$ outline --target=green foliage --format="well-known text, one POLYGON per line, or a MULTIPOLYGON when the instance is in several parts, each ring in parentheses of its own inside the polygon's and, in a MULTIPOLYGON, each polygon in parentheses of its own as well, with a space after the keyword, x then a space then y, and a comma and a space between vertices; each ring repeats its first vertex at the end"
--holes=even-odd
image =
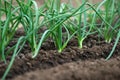
POLYGON ((105 41, 109 43, 116 37, 120 27, 120 23, 119 25, 120 20, 119 20, 117 12, 116 13, 117 9, 115 7, 115 0, 104 0, 100 5, 99 3, 99 7, 96 9, 101 12, 103 12, 101 14, 105 21, 106 22, 102 21, 101 25, 102 24, 100 28, 98 29, 100 34, 105 38, 105 41), (99 8, 102 6, 105 8, 103 10, 99 8))
POLYGON ((19 14, 21 18, 20 17, 20 21, 23 26, 24 30, 27 36, 28 35, 30 36, 27 38, 27 42, 28 41, 30 46, 33 53, 34 55, 34 52, 37 46, 37 41, 36 41, 38 29, 37 29, 39 25, 38 26, 39 16, 39 12, 38 7, 36 2, 32 0, 29 0, 25 3, 24 1, 16 0, 20 8, 19 12, 20 10, 19 14), (32 32, 31 34, 29 33, 32 32))
POLYGON ((78 42, 79 48, 82 48, 84 40, 90 35, 95 33, 99 33, 97 34, 102 36, 99 37, 104 37, 105 41, 109 43, 116 38, 116 39, 115 43, 111 52, 107 58, 108 59, 111 57, 119 41, 120 33, 120 7, 119 0, 103 0, 100 4, 96 4, 94 5, 87 2, 87 0, 82 0, 82 2, 79 2, 79 0, 75 0, 78 4, 81 3, 78 8, 74 7, 71 3, 72 0, 68 0, 68 3, 62 3, 61 0, 44 0, 45 3, 39 7, 38 6, 36 1, 34 0, 15 0, 17 4, 13 4, 13 0, 0 0, 0 60, 4 60, 5 64, 6 62, 6 58, 11 52, 12 54, 11 60, 2 79, 3 80, 4 80, 8 73, 15 59, 15 58, 20 52, 23 48, 24 44, 27 42, 30 46, 32 54, 32 58, 35 58, 39 52, 43 42, 47 39, 51 38, 54 42, 54 44, 60 53, 62 52, 72 38, 77 38, 78 42), (21 23, 23 30, 24 28, 25 35, 18 38, 18 42, 16 44, 9 48, 7 48, 11 41, 11 40, 15 40, 14 39, 15 32, 20 28, 18 28, 21 23), (46 27, 47 29, 43 32, 39 32, 40 29, 46 27), (99 25, 100 27, 96 26, 98 25, 97 21, 98 19, 101 23, 99 25), (93 12, 90 14, 91 10, 93 12), (2 18, 4 17, 5 19, 2 18))
MULTIPOLYGON (((47 37, 45 36, 49 37, 53 37, 52 38, 55 44, 58 49, 58 52, 62 52, 62 51, 67 45, 67 44, 69 41, 74 35, 77 31, 73 32, 75 33, 70 34, 70 32, 67 27, 68 24, 66 24, 66 21, 71 18, 73 17, 73 15, 77 13, 81 8, 81 7, 85 5, 85 3, 84 3, 77 9, 71 11, 67 6, 68 5, 63 4, 65 5, 60 5, 60 0, 59 1, 53 0, 51 2, 51 6, 48 7, 50 7, 46 13, 45 18, 48 22, 49 20, 48 24, 45 25, 48 26, 48 30, 46 31, 45 32, 40 41, 42 44, 43 40, 47 37), (66 34, 67 35, 67 39, 63 39, 63 34, 66 34), (62 32, 63 29, 65 29, 65 32, 62 32), (66 7, 63 7, 64 6, 66 7)), ((36 51, 36 56, 38 52, 39 51, 36 51)), ((40 49, 41 45, 41 43, 39 47, 40 49)))
POLYGON ((14 8, 14 6, 12 4, 12 0, 8 2, 8 1, 5 0, 3 1, 0 0, 0 59, 4 60, 6 63, 6 55, 9 53, 10 53, 11 50, 8 50, 9 52, 5 53, 6 48, 10 42, 12 40, 15 33, 17 29, 20 22, 19 20, 20 18, 18 14, 17 16, 17 12, 19 7, 14 8))

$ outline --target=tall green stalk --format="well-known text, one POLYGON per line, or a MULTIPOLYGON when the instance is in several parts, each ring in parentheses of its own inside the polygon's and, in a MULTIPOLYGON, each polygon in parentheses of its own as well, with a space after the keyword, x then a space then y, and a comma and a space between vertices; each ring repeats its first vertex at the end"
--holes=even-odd
POLYGON ((21 17, 21 20, 20 21, 24 28, 24 30, 27 36, 28 35, 29 35, 30 32, 33 32, 31 34, 27 39, 31 48, 33 54, 34 56, 34 53, 37 47, 37 42, 38 44, 37 39, 37 32, 39 31, 38 27, 39 29, 39 23, 38 23, 40 15, 39 10, 37 4, 34 0, 29 0, 25 3, 18 0, 16 0, 19 5, 20 8, 20 12, 19 13, 21 17))
POLYGON ((0 1, 0 58, 5 61, 6 61, 6 57, 5 59, 6 55, 5 51, 6 49, 6 48, 10 42, 12 40, 15 33, 17 29, 19 22, 19 17, 15 16, 18 9, 18 7, 16 8, 14 8, 12 4, 12 0, 9 1, 11 2, 9 2, 5 0, 4 1, 0 1), (4 21, 2 18, 6 17, 4 21))
MULTIPOLYGON (((48 18, 48 21, 47 21, 49 25, 48 30, 45 31, 42 36, 37 47, 36 51, 35 52, 35 56, 34 54, 33 58, 36 57, 39 51, 39 49, 40 49, 43 42, 46 38, 47 36, 47 38, 52 36, 52 37, 54 41, 56 46, 57 46, 58 50, 58 52, 61 52, 67 45, 67 44, 71 38, 75 35, 77 31, 76 31, 73 33, 71 35, 68 29, 64 24, 66 23, 68 19, 72 18, 72 16, 74 16, 81 8, 82 7, 86 4, 84 2, 80 7, 71 12, 66 12, 65 14, 65 12, 62 14, 63 13, 59 13, 59 15, 55 15, 54 11, 52 14, 50 11, 50 14, 48 9, 48 13, 47 11, 45 18, 46 16, 48 18), (66 33, 68 36, 67 40, 63 41, 63 37, 62 39, 61 36, 62 35, 58 35, 58 31, 56 31, 60 29, 63 28, 66 30, 66 33), (53 23, 52 25, 49 24, 53 23), (63 16, 59 16, 62 15, 63 15, 63 16), (49 21, 50 21, 50 23, 48 22, 49 21), (58 38, 59 36, 60 38, 58 38), (62 43, 62 47, 61 45, 62 43), (60 27, 61 25, 61 28, 60 27)), ((50 8, 51 10, 51 7, 50 8)), ((63 36, 63 33, 62 34, 63 36)))
MULTIPOLYGON (((78 37, 78 42, 79 48, 82 48, 83 46, 83 42, 86 37, 85 33, 86 34, 85 30, 86 32, 87 24, 87 16, 86 11, 82 14, 84 15, 80 14, 79 16, 79 20, 78 29, 78 34, 77 39, 78 37), (82 19, 83 19, 83 26, 82 23, 82 19), (82 27, 83 27, 83 28, 82 29, 82 27), (82 31, 83 30, 85 31, 82 31), (82 18, 82 17, 83 17, 83 18, 82 18)), ((85 10, 86 9, 84 5, 81 9, 81 11, 85 10)), ((87 1, 82 0, 82 4, 83 3, 87 1)))

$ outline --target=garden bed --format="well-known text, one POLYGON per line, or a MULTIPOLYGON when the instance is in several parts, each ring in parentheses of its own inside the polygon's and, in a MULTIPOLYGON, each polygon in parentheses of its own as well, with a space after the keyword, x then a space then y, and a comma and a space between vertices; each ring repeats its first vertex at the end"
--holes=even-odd
POLYGON ((120 57, 118 57, 113 59, 112 59, 108 61, 103 60, 103 59, 92 60, 80 61, 82 60, 75 62, 73 62, 58 66, 54 68, 43 70, 37 70, 27 73, 23 75, 21 75, 13 79, 14 80, 24 80, 22 79, 29 80, 119 80, 120 78, 120 57))
MULTIPOLYGON (((14 77, 15 79, 16 80, 23 80, 21 79, 28 80, 81 80, 79 79, 86 80, 99 80, 103 79, 110 80, 108 79, 115 80, 119 80, 120 76, 120 71, 119 73, 120 67, 120 59, 119 54, 120 56, 120 51, 119 46, 120 48, 120 43, 118 43, 118 44, 115 51, 113 56, 109 61, 105 61, 105 59, 108 55, 113 47, 114 41, 109 44, 103 41, 105 40, 101 38, 100 40, 97 36, 98 35, 91 35, 86 39, 85 39, 83 48, 81 49, 78 48, 78 44, 76 40, 77 39, 72 39, 68 44, 68 45, 62 53, 58 53, 58 52, 53 44, 52 40, 50 40, 50 39, 43 43, 43 45, 37 57, 34 59, 31 58, 31 51, 27 44, 24 47, 20 54, 17 56, 15 61, 8 75, 7 76, 7 80, 13 80, 14 77)), ((3 74, 6 69, 6 67, 8 66, 1 62, 0 65, 0 76, 1 78, 3 74)), ((15 36, 16 38, 24 34, 23 33, 23 32, 19 30, 16 34, 15 36)), ((11 45, 16 43, 16 41, 12 41, 11 45)), ((9 56, 7 60, 9 63, 9 58, 10 60, 9 56)))
POLYGON ((0 79, 3 80, 61 80, 119 80, 120 78, 120 20, 120 5, 117 0, 103 0, 97 4, 93 4, 86 0, 75 0, 74 2, 71 0, 66 0, 64 3, 64 0, 40 0, 42 1, 36 0, 4 0, 0 2, 0 79))

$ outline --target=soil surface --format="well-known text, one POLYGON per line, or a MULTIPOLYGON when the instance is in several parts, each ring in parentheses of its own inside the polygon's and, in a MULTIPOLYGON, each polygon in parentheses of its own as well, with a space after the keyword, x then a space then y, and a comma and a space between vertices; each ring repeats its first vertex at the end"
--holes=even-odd
MULTIPOLYGON (((72 39, 68 44, 68 45, 62 53, 58 53, 57 50, 54 45, 53 41, 49 39, 44 42, 40 51, 37 57, 34 59, 31 58, 31 52, 30 48, 26 42, 26 44, 23 49, 17 57, 6 79, 9 80, 119 80, 120 78, 120 44, 119 42, 114 53, 111 59, 107 61, 105 61, 106 56, 107 57, 111 50, 114 44, 114 41, 108 44, 109 43, 104 42, 104 39, 100 38, 97 38, 99 37, 95 35, 91 35, 86 39, 85 40, 83 44, 83 48, 81 49, 79 49, 77 44, 78 44, 76 39, 72 39)), ((4 62, 0 62, 0 76, 1 78, 8 64, 4 64, 4 62)), ((16 38, 24 34, 22 30, 20 30, 16 33, 15 38, 16 38)), ((17 39, 13 40, 9 46, 10 47, 18 41, 16 40, 17 39)), ((9 63, 10 59, 11 56, 8 56, 7 59, 7 63, 9 63)))
POLYGON ((82 60, 74 62, 73 62, 58 66, 57 67, 45 70, 38 70, 28 73, 25 74, 21 76, 19 76, 13 79, 14 80, 120 80, 120 57, 117 57, 119 58, 108 60, 110 61, 106 61, 102 59, 95 60, 81 61, 82 60))

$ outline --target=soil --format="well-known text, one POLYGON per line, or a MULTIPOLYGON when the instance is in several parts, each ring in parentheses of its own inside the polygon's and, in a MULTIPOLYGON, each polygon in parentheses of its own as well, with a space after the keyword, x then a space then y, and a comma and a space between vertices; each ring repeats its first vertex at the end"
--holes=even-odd
POLYGON ((108 60, 110 61, 106 61, 103 59, 94 60, 82 61, 81 60, 79 61, 69 63, 57 66, 57 67, 45 70, 39 70, 39 69, 35 71, 33 71, 29 73, 27 73, 21 76, 19 76, 13 79, 14 80, 119 80, 120 78, 120 65, 119 60, 120 62, 120 56, 119 58, 108 60))
MULTIPOLYGON (((23 49, 17 57, 6 79, 7 80, 119 80, 120 78, 120 44, 119 42, 114 53, 111 59, 107 61, 104 59, 107 57, 111 50, 114 44, 114 41, 108 44, 109 43, 104 42, 104 39, 100 38, 97 38, 99 37, 95 35, 91 35, 86 39, 85 40, 83 44, 83 48, 82 49, 78 48, 77 41, 75 38, 71 40, 68 44, 68 45, 62 53, 58 53, 57 50, 54 45, 53 41, 49 39, 44 42, 40 51, 37 57, 34 59, 31 58, 31 52, 30 48, 26 42, 26 44, 23 49)), ((7 64, 4 64, 4 62, 0 62, 0 76, 1 78, 6 68, 8 63, 9 63, 10 59, 11 56, 8 56, 7 59, 7 64)), ((20 30, 16 33, 15 38, 17 38, 25 33, 21 30, 20 30)), ((17 42, 17 40, 13 40, 9 46, 10 47, 17 42)))

